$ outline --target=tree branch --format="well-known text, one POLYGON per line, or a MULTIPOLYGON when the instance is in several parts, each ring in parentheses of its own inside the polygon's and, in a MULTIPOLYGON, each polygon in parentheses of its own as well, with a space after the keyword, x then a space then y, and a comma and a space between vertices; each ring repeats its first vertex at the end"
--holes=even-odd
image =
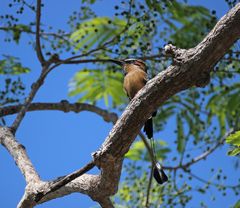
POLYGON ((65 176, 59 180, 51 184, 45 192, 41 192, 36 195, 35 198, 35 202, 39 202, 43 197, 59 189, 65 185, 72 181, 78 177, 82 176, 84 174, 93 168, 95 165, 93 161, 90 162, 82 168, 66 176, 65 176))
MULTIPOLYGON (((61 102, 57 103, 31 103, 29 106, 27 110, 28 112, 32 111, 47 110, 56 110, 66 112, 72 112, 70 111, 77 113, 84 111, 89 111, 97 114, 103 118, 106 122, 116 122, 117 120, 117 114, 108 112, 109 111, 100 108, 96 106, 90 104, 80 103, 70 103, 66 100, 62 100, 61 102)), ((9 106, 0 108, 0 117, 10 115, 17 113, 21 110, 24 105, 16 105, 12 106, 9 106)))
POLYGON ((43 66, 45 62, 42 52, 41 48, 40 37, 40 26, 41 10, 41 0, 37 0, 37 4, 36 19, 36 48, 37 56, 39 60, 42 65, 43 66))
POLYGON ((25 179, 28 185, 30 183, 35 183, 40 181, 40 178, 34 167, 31 162, 27 155, 26 151, 24 146, 19 143, 13 136, 11 132, 10 132, 8 128, 5 128, 0 126, 0 142, 8 151, 12 156, 17 165, 25 178, 25 179))
POLYGON ((40 76, 36 82, 32 84, 31 88, 32 88, 27 98, 26 99, 24 104, 22 105, 20 110, 18 114, 11 127, 13 133, 14 135, 24 117, 26 113, 28 108, 37 92, 42 85, 47 74, 46 72, 45 74, 45 70, 42 70, 42 72, 40 76))
POLYGON ((182 164, 182 168, 186 168, 185 169, 192 165, 193 164, 199 162, 201 160, 207 159, 206 158, 206 157, 215 151, 219 146, 223 145, 227 137, 231 134, 235 132, 235 130, 234 129, 230 129, 217 143, 215 146, 206 151, 200 155, 196 157, 189 162, 183 165, 182 164))
POLYGON ((163 169, 174 170, 180 169, 187 170, 188 167, 200 161, 205 159, 212 153, 220 146, 224 144, 224 142, 229 135, 235 132, 235 130, 234 129, 230 129, 223 137, 219 139, 220 140, 216 143, 217 144, 208 150, 204 152, 200 155, 194 158, 190 161, 184 164, 180 164, 176 166, 173 167, 169 166, 162 166, 165 168, 163 169))

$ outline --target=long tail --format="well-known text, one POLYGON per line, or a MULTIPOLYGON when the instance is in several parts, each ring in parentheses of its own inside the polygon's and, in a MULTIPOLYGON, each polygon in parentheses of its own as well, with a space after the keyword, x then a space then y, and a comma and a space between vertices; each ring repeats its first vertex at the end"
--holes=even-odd
POLYGON ((144 126, 144 129, 143 130, 146 134, 148 138, 149 139, 153 138, 153 123, 152 118, 149 118, 146 122, 144 126))

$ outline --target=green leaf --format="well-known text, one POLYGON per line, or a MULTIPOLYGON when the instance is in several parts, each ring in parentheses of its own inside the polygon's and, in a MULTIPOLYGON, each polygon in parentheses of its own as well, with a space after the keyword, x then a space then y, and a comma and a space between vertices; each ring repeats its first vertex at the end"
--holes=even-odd
POLYGON ((240 99, 239 92, 235 93, 231 95, 230 96, 228 100, 227 108, 230 112, 231 111, 238 108, 240 105, 240 99))
POLYGON ((240 146, 240 131, 236 131, 236 132, 230 135, 226 138, 226 141, 228 144, 240 146))
POLYGON ((228 150, 228 155, 231 156, 236 156, 240 154, 240 147, 233 149, 229 151, 228 150))
MULTIPOLYGON (((147 162, 151 161, 151 159, 143 141, 136 141, 131 148, 125 156, 126 157, 134 161, 142 160, 149 161, 147 162)), ((156 140, 155 142, 155 146, 156 156, 158 160, 166 159, 168 153, 171 151, 170 148, 167 147, 167 143, 165 141, 161 140, 156 140)))
POLYGON ((23 32, 27 32, 27 33, 31 32, 30 26, 22 24, 18 24, 12 27, 11 27, 2 28, 0 29, 6 31, 11 32, 12 36, 13 36, 13 40, 18 44, 20 40, 21 35, 23 32))
POLYGON ((144 153, 145 150, 146 152, 146 149, 144 143, 142 141, 138 141, 134 143, 132 147, 127 153, 125 156, 127 158, 135 161, 140 160, 141 160, 142 157, 144 153))
POLYGON ((82 0, 82 3, 86 3, 93 4, 97 1, 95 0, 82 0))
POLYGON ((228 155, 233 156, 239 155, 240 153, 240 131, 236 131, 236 132, 230 135, 226 138, 226 143, 227 143, 233 146, 233 149, 228 152, 228 155))
POLYGON ((101 71, 103 70, 93 70, 85 69, 76 73, 73 79, 70 83, 70 89, 69 96, 80 96, 78 102, 87 102, 94 103, 98 101, 103 99, 106 106, 109 107, 110 105, 110 100, 112 106, 118 106, 124 103, 126 96, 123 90, 122 83, 123 77, 122 73, 109 70, 101 71))
POLYGON ((204 34, 208 32, 207 28, 212 26, 216 23, 213 21, 211 21, 211 14, 209 10, 203 7, 199 6, 191 6, 187 4, 175 1, 167 1, 167 7, 170 17, 164 18, 164 22, 169 26, 169 31, 171 31, 170 37, 173 42, 177 44, 177 46, 185 48, 189 48, 195 46, 198 42, 202 40, 204 34), (208 27, 206 25, 210 25, 208 27))

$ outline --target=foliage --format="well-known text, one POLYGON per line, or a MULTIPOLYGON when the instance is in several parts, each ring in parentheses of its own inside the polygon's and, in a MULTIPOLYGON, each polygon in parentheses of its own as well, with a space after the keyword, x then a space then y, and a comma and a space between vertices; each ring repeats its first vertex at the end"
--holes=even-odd
MULTIPOLYGON (((4 84, 0 84, 0 107, 9 104, 14 104, 19 103, 24 94, 25 87, 19 75, 22 74, 27 73, 31 70, 29 68, 22 66, 21 62, 20 62, 19 58, 11 56, 5 55, 3 55, 3 59, 1 60, 0 61, 0 75, 4 75, 5 79, 4 80, 4 84)), ((0 115, 0 124, 6 125, 5 124, 5 120, 0 115)))
POLYGON ((16 75, 24 73, 28 73, 30 70, 29 68, 25 67, 23 67, 19 59, 19 58, 11 56, 5 55, 3 55, 4 59, 0 60, 0 74, 7 74, 16 75))
POLYGON ((236 132, 233 134, 232 134, 226 138, 226 142, 234 147, 233 148, 233 149, 227 153, 231 156, 235 156, 240 154, 240 131, 238 131, 236 132))
POLYGON ((0 86, 0 106, 6 105, 9 104, 17 103, 21 100, 20 99, 24 94, 25 87, 23 83, 18 75, 25 73, 27 73, 31 70, 28 68, 23 66, 20 62, 19 58, 11 56, 3 55, 4 59, 0 60, 0 74, 4 75, 6 77, 5 80, 5 86, 3 85, 0 86))
POLYGON ((22 24, 17 24, 13 27, 5 28, 1 29, 4 30, 8 32, 12 33, 13 39, 17 44, 18 44, 21 37, 22 33, 26 32, 30 32, 31 31, 30 26, 29 26, 22 24))
POLYGON ((112 106, 117 106, 122 104, 126 97, 123 91, 122 84, 123 77, 121 73, 116 71, 106 70, 101 71, 99 70, 93 70, 85 69, 76 73, 73 79, 70 84, 71 88, 69 94, 70 96, 74 96, 79 95, 82 97, 78 99, 78 102, 83 102, 88 101, 91 103, 95 103, 97 100, 104 99, 105 105, 109 106, 112 100, 112 106))
MULTIPOLYGON (((149 154, 146 149, 145 144, 144 145, 143 141, 138 141, 134 143, 132 147, 125 156, 125 157, 134 161, 146 161, 150 162, 151 160, 149 156, 149 154)), ((156 144, 155 145, 156 155, 159 160, 161 160, 166 159, 167 155, 171 150, 168 146, 166 142, 162 140, 157 140, 156 144)))
MULTIPOLYGON (((116 198, 116 204, 120 204, 125 207, 131 207, 135 208, 140 207, 146 207, 146 200, 147 188, 146 184, 148 184, 149 180, 149 175, 151 167, 140 165, 134 162, 135 163, 128 164, 124 166, 124 170, 127 174, 124 181, 121 186, 116 198), (138 178, 138 180, 135 179, 138 178)), ((191 187, 185 183, 181 184, 179 188, 178 188, 171 183, 166 184, 163 186, 159 186, 154 180, 150 195, 150 202, 148 205, 148 207, 156 208, 160 206, 165 208, 174 207, 180 204, 183 206, 187 204, 192 198, 190 191, 192 191, 191 187)), ((170 180, 172 181, 175 179, 170 177, 170 180)))
MULTIPOLYGON (((76 60, 86 59, 91 60, 114 58, 139 57, 147 61, 148 73, 150 78, 162 71, 173 61, 162 54, 162 48, 166 43, 171 42, 178 47, 187 48, 193 47, 203 39, 217 21, 217 14, 215 10, 211 11, 203 6, 191 5, 186 0, 160 1, 156 0, 118 1, 114 7, 114 15, 98 16, 93 9, 97 0, 82 0, 81 7, 76 9, 68 19, 69 31, 54 28, 45 23, 41 24, 41 34, 43 54, 47 56, 57 53, 62 61, 66 57, 74 56, 76 60)), ((239 51, 239 41, 234 46, 213 69, 211 84, 203 89, 191 88, 172 97, 158 109, 158 113, 154 121, 155 135, 160 132, 162 136, 156 138, 157 160, 165 160, 164 164, 169 164, 174 167, 180 167, 169 171, 170 182, 165 186, 159 186, 154 183, 150 195, 150 207, 186 207, 191 203, 193 190, 200 194, 206 194, 208 189, 213 187, 225 197, 228 189, 239 195, 239 183, 233 186, 227 185, 227 178, 222 171, 209 171, 211 175, 216 181, 206 179, 192 173, 192 167, 181 168, 182 165, 187 163, 219 143, 229 129, 240 129, 239 113, 240 105, 239 76, 240 72, 239 51), (171 131, 170 136, 166 136, 171 131), (194 179, 195 183, 190 182, 194 179)), ((69 85, 69 96, 75 98, 77 102, 87 102, 98 105, 103 104, 109 108, 115 108, 119 112, 129 103, 122 88, 123 74, 118 71, 116 66, 96 61, 80 69, 74 76, 69 85)), ((120 187, 116 202, 126 207, 145 207, 147 187, 149 176, 149 155, 142 141, 136 141, 126 156, 127 162, 125 169, 127 175, 120 187)), ((24 92, 24 86, 19 76, 13 79, 14 76, 29 72, 28 68, 23 66, 18 58, 11 56, 4 56, 0 63, 0 74, 4 74, 4 81, 1 85, 0 98, 0 105, 18 103, 24 92)), ((19 0, 13 9, 15 13, 0 16, 1 20, 5 26, 0 29, 7 33, 5 41, 19 44, 23 34, 35 35, 35 22, 26 23, 19 17, 27 7, 35 12, 35 7, 27 4, 25 0, 19 0)), ((236 132, 225 140, 234 148, 229 153, 229 155, 236 155, 240 153, 239 132, 236 132)), ((225 2, 231 7, 237 2, 229 0, 225 2)), ((35 49, 35 42, 30 37, 29 44, 35 49)), ((199 201, 199 207, 207 207, 205 203, 199 201)), ((218 168, 221 164, 215 164, 218 168)))
POLYGON ((112 38, 120 33, 126 25, 126 21, 116 18, 112 20, 108 17, 97 17, 90 20, 86 21, 85 21, 78 26, 79 29, 74 32, 70 37, 76 43, 74 46, 76 51, 77 50, 84 48, 86 51, 90 49, 94 46, 99 46, 108 41, 112 38))

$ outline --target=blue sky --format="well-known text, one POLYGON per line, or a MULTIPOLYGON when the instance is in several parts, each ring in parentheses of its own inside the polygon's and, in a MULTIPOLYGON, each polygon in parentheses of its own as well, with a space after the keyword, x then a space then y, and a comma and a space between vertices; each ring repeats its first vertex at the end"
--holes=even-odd
MULTIPOLYGON (((85 112, 79 114, 48 111, 43 111, 39 112, 32 112, 27 114, 18 131, 16 137, 26 148, 29 156, 43 180, 50 180, 62 175, 67 174, 81 167, 91 159, 91 153, 97 150, 108 134, 113 125, 104 122, 103 119, 91 113, 85 112)), ((22 196, 24 192, 25 182, 23 177, 11 157, 5 149, 0 147, 0 182, 1 186, 0 191, 0 207, 8 208, 15 207, 22 196)), ((83 66, 62 66, 54 70, 47 78, 44 85, 40 90, 34 100, 36 102, 58 102, 61 100, 66 99, 72 102, 76 100, 68 97, 68 84, 74 73, 83 66)), ((23 64, 27 66, 31 67, 31 73, 24 75, 23 79, 26 84, 26 88, 30 89, 31 83, 36 79, 40 72, 40 66, 35 53, 27 43, 32 38, 28 35, 24 35, 19 45, 5 43, 2 39, 6 36, 2 31, 0 34, 0 54, 11 54, 21 58, 23 64)), ((45 6, 42 12, 42 21, 57 28, 68 29, 65 23, 73 10, 79 9, 79 1, 75 0, 64 0, 58 1, 44 1, 45 6)), ((81 194, 74 194, 36 206, 40 208, 61 208, 90 207, 97 204, 86 196, 81 194)), ((210 176, 209 168, 215 163, 221 163, 223 167, 229 167, 229 171, 226 175, 232 175, 229 181, 234 182, 236 177, 231 166, 233 161, 226 157, 227 148, 223 147, 208 158, 208 162, 202 162, 194 166, 194 171, 201 172, 205 176, 210 176)), ((210 198, 208 195, 196 196, 199 198, 191 203, 191 208, 197 208, 200 199, 209 201, 210 207, 228 207, 236 202, 237 197, 230 193, 223 199, 210 202, 210 198)), ((201 0, 189 1, 196 5, 203 5, 211 9, 215 9, 218 16, 222 16, 228 9, 226 3, 222 0, 216 6, 216 1, 201 0)), ((103 0, 96 4, 94 8, 99 16, 104 16, 108 15, 112 17, 114 5, 120 1, 113 1, 103 0)), ((5 14, 8 10, 7 6, 10 1, 4 0, 0 0, 0 14, 5 14)), ((164 139, 173 137, 170 128, 157 136, 164 139)), ((22 18, 26 21, 35 18, 30 12, 25 12, 22 18)), ((9 124, 15 116, 9 116, 7 120, 9 124)), ((3 78, 0 78, 0 83, 2 83, 3 78)))

